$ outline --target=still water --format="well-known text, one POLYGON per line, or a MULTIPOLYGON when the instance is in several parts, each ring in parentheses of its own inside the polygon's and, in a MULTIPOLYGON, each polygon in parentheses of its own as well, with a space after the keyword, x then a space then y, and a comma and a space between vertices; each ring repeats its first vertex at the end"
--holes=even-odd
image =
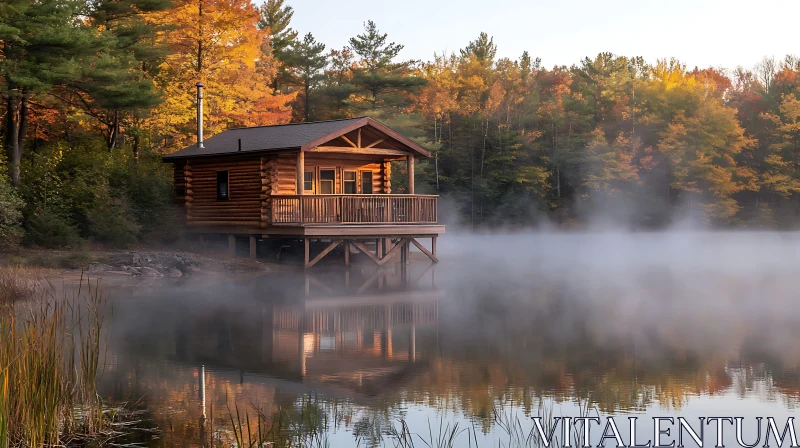
POLYGON ((533 446, 531 416, 666 416, 692 418, 715 415, 777 418, 781 427, 797 408, 800 386, 800 316, 800 235, 791 233, 723 233, 675 232, 632 234, 537 234, 450 236, 440 241, 441 264, 432 267, 420 259, 404 272, 398 264, 379 269, 366 263, 346 269, 330 266, 305 272, 289 267, 272 273, 164 279, 147 283, 108 282, 112 308, 106 320, 109 347, 100 389, 106 400, 132 402, 147 411, 149 428, 134 440, 150 446, 204 446, 234 443, 233 423, 250 421, 254 433, 261 412, 265 423, 273 423, 279 410, 284 427, 319 434, 308 446, 399 446, 397 433, 406 423, 415 446, 441 445, 438 440, 455 436, 454 446, 533 446))

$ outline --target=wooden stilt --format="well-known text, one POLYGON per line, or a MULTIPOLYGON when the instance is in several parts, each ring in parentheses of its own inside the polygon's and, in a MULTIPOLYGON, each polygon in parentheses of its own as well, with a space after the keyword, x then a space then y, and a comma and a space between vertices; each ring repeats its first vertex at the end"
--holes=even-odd
POLYGON ((398 250, 401 254, 401 259, 403 253, 401 249, 406 242, 406 239, 401 239, 399 243, 396 245, 380 260, 378 262, 379 265, 383 265, 391 259, 398 250))
POLYGON ((376 240, 376 253, 378 258, 381 259, 383 258, 383 248, 381 244, 381 240, 380 238, 376 240))
POLYGON ((432 238, 432 249, 431 251, 434 257, 436 257, 437 249, 437 237, 435 236, 433 237, 432 238))
POLYGON ((307 268, 310 260, 310 239, 308 238, 304 238, 304 266, 307 268))
POLYGON ((356 240, 353 240, 352 243, 355 247, 364 253, 377 264, 379 265, 383 264, 381 260, 364 246, 364 244, 356 240))
POLYGON ((338 239, 340 240, 335 240, 312 260, 308 262, 309 254, 308 243, 306 246, 306 260, 305 267, 308 268, 312 267, 340 244, 341 244, 342 240, 338 239))
POLYGON ((228 238, 228 251, 230 256, 235 256, 236 254, 236 239, 235 235, 229 233, 228 238))
POLYGON ((420 243, 415 239, 411 237, 410 242, 412 243, 421 251, 432 260, 433 263, 438 263, 439 261, 432 252, 428 250, 420 243))
POLYGON ((257 240, 255 236, 251 235, 249 238, 249 244, 250 242, 249 249, 249 255, 251 259, 256 259, 257 255, 257 240))
POLYGON ((350 244, 349 240, 345 240, 344 243, 344 262, 345 266, 350 266, 350 244))

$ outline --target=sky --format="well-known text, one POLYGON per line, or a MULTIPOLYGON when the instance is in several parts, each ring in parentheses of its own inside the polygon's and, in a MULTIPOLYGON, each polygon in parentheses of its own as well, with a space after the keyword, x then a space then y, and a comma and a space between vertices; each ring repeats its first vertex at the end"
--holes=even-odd
POLYGON ((517 58, 526 50, 534 57, 540 57, 545 67, 578 63, 584 57, 607 51, 626 56, 643 56, 649 63, 661 58, 675 57, 688 66, 734 68, 738 66, 751 67, 767 55, 781 59, 787 54, 800 55, 800 35, 797 24, 800 17, 800 0, 456 0, 285 0, 295 11, 292 26, 302 34, 309 32, 332 49, 346 46, 349 38, 361 32, 365 20, 374 20, 381 31, 389 34, 389 40, 405 45, 400 58, 431 60, 434 53, 456 52, 483 31, 494 37, 499 57, 517 58))

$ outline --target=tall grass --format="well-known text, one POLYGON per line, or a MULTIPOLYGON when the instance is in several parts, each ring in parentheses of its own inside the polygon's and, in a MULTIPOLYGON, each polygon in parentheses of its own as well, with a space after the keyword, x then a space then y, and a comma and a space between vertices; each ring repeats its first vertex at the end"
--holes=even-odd
MULTIPOLYGON (((62 445, 76 434, 91 434, 102 429, 103 417, 95 387, 98 374, 103 320, 100 307, 104 301, 103 294, 87 279, 82 279, 80 288, 70 296, 66 291, 62 297, 56 297, 55 288, 51 287, 32 290, 34 297, 20 297, 0 304, 0 388, 0 448, 15 446, 36 447, 46 445, 62 445)), ((12 292, 0 291, 0 296, 11 296, 12 292)), ((0 281, 0 289, 11 283, 0 281)))
POLYGON ((228 410, 233 433, 233 446, 241 448, 252 448, 265 446, 287 448, 301 447, 306 448, 326 448, 330 446, 328 438, 329 425, 327 415, 311 397, 303 397, 299 409, 292 409, 293 413, 286 409, 280 408, 269 414, 253 405, 252 409, 241 411, 236 403, 233 410, 228 410), (251 410, 256 420, 255 425, 251 424, 251 410))

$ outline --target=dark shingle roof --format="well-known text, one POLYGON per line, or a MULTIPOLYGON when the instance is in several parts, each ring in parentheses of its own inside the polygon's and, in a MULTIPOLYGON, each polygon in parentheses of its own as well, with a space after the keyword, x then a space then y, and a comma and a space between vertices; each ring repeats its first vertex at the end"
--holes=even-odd
POLYGON ((356 118, 266 126, 229 129, 204 141, 204 147, 200 148, 195 144, 174 153, 163 156, 164 160, 237 153, 269 151, 288 149, 301 149, 306 150, 310 146, 315 146, 337 137, 363 125, 369 124, 388 134, 394 138, 409 146, 411 150, 429 156, 428 152, 399 134, 367 117, 356 117, 356 118), (239 151, 239 143, 241 139, 241 151, 239 151))

